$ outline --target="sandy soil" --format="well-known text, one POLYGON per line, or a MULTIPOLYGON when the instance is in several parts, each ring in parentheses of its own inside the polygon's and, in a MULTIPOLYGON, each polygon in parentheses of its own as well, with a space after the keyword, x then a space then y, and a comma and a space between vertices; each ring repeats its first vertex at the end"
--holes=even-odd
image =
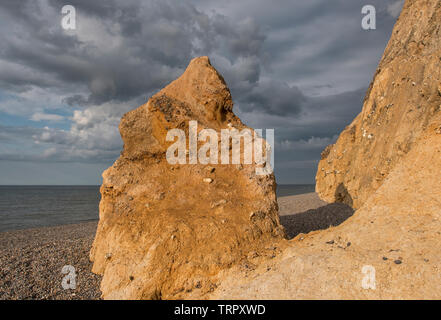
MULTIPOLYGON (((89 252, 95 233, 97 222, 5 232, 0 233, 0 299, 98 299, 100 295, 99 287, 100 277, 90 272, 92 265, 89 259, 89 252), (70 265, 75 268, 76 276, 76 289, 63 289, 62 280, 66 275, 61 272, 64 265, 70 265)), ((286 227, 289 239, 300 233, 307 233, 314 230, 324 229, 332 225, 338 225, 352 215, 352 209, 342 204, 329 204, 319 199, 315 193, 283 197, 278 199, 280 210, 281 222, 286 227)))

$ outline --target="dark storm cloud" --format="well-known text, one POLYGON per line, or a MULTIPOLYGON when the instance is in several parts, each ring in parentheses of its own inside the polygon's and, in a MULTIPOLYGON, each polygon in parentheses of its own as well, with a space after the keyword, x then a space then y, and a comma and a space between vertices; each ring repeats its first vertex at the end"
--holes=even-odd
POLYGON ((88 100, 87 97, 84 96, 79 94, 75 94, 77 95, 69 96, 67 97, 62 100, 62 102, 67 104, 72 107, 79 107, 84 106, 88 104, 88 100))
POLYGON ((367 32, 361 29, 361 8, 366 1, 320 0, 301 1, 281 0, 275 2, 250 0, 232 1, 195 0, 191 2, 166 0, 144 1, 95 1, 77 0, 69 1, 77 10, 77 31, 64 31, 60 24, 63 1, 19 1, 4 0, 0 4, 0 111, 32 119, 55 119, 52 109, 63 108, 70 110, 63 117, 70 120, 70 129, 44 128, 27 135, 25 128, 14 130, 13 126, 0 128, 0 140, 6 147, 2 150, 4 159, 26 159, 19 153, 28 150, 29 159, 44 159, 58 161, 107 161, 117 156, 122 144, 116 127, 122 114, 144 102, 149 96, 180 75, 193 56, 209 55, 213 65, 221 72, 230 88, 235 102, 235 109, 246 123, 256 128, 276 128, 277 164, 291 180, 300 172, 300 183, 310 178, 322 148, 335 140, 336 136, 355 116, 361 109, 363 97, 380 58, 401 5, 402 0, 370 1, 377 9, 377 30, 367 32), (6 145, 6 141, 16 141, 17 146, 6 145), (41 152, 34 158, 29 152, 41 152), (308 170, 295 170, 307 166, 308 170))
MULTIPOLYGON (((92 104, 99 104, 112 100, 125 101, 143 94, 149 94, 162 87, 180 73, 194 56, 208 54, 218 48, 226 56, 233 61, 240 57, 258 56, 264 38, 257 25, 249 21, 235 22, 221 15, 209 16, 179 1, 123 2, 118 5, 109 3, 99 5, 81 1, 74 1, 69 3, 77 8, 78 22, 78 32, 69 34, 62 30, 60 25, 62 2, 50 1, 51 6, 44 8, 33 5, 31 1, 15 6, 8 1, 3 4, 3 19, 12 31, 20 20, 17 33, 11 32, 0 32, 3 46, 0 56, 3 60, 30 67, 46 74, 51 74, 58 81, 70 83, 86 84, 90 93, 85 102, 92 104), (37 16, 46 17, 45 21, 37 16)), ((36 84, 23 77, 15 81, 31 85, 36 84)))
POLYGON ((281 116, 296 115, 301 111, 307 99, 301 91, 296 87, 289 87, 286 83, 274 81, 262 81, 247 92, 242 92, 242 95, 238 95, 238 103, 240 103, 241 110, 245 112, 262 112, 281 116))
MULTIPOLYGON (((322 95, 341 92, 348 90, 355 90, 363 86, 367 87, 384 49, 396 17, 389 14, 389 6, 402 1, 393 1, 373 0, 368 3, 362 0, 325 0, 260 2, 257 6, 253 0, 225 1, 220 9, 222 13, 235 18, 243 15, 253 17, 254 21, 260 25, 266 36, 263 49, 268 56, 272 72, 270 77, 297 86, 308 95, 313 91, 315 95, 318 90, 312 90, 317 83, 332 85, 335 90, 326 90, 319 93, 322 95), (361 8, 367 4, 373 4, 377 10, 377 31, 366 31, 361 29, 361 8)), ((200 7, 207 8, 213 5, 214 1, 204 1, 199 2, 200 7)))

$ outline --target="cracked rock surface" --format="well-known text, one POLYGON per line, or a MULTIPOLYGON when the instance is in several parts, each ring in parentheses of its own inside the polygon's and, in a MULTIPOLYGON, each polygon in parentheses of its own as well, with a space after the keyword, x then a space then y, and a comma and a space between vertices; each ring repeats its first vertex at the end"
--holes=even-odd
POLYGON ((284 238, 285 232, 279 220, 275 190, 276 186, 273 174, 256 175, 257 164, 188 164, 170 164, 166 158, 167 149, 173 142, 165 140, 169 129, 183 129, 188 136, 190 121, 198 121, 198 129, 213 129, 218 133, 223 129, 235 128, 239 130, 247 128, 232 111, 233 105, 230 92, 221 76, 211 65, 208 57, 201 57, 192 60, 183 75, 156 94, 145 104, 123 116, 119 127, 124 143, 124 149, 119 159, 103 173, 103 183, 101 187, 100 220, 90 256, 93 261, 93 272, 102 275, 101 290, 104 299, 169 299, 184 298, 191 294, 203 295, 215 290, 219 282, 218 273, 245 260, 250 252, 265 254, 265 246, 284 238))

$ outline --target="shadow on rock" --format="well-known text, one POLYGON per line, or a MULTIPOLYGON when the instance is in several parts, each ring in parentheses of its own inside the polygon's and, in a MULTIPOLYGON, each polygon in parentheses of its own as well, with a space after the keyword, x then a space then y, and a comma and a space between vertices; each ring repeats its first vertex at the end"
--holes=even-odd
POLYGON ((308 210, 304 212, 290 215, 285 215, 280 217, 281 224, 285 227, 288 239, 292 239, 297 235, 301 233, 308 233, 312 231, 327 229, 331 226, 337 226, 353 215, 354 211, 350 206, 342 203, 334 203, 315 209, 308 210))
POLYGON ((347 189, 343 183, 340 183, 336 189, 335 194, 335 201, 341 203, 343 203, 349 206, 353 207, 353 200, 350 194, 347 189))

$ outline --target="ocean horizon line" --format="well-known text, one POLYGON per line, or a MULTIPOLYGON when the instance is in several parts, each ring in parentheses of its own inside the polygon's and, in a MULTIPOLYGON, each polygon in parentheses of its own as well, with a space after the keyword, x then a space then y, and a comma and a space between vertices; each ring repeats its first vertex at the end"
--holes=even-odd
MULTIPOLYGON (((91 187, 95 186, 99 187, 102 185, 98 184, 48 184, 31 184, 27 185, 19 184, 0 184, 0 187, 49 187, 53 186, 60 187, 66 187, 73 186, 77 187, 82 186, 91 186, 91 187)), ((276 185, 281 186, 308 186, 315 185, 315 183, 279 183, 276 185)))

